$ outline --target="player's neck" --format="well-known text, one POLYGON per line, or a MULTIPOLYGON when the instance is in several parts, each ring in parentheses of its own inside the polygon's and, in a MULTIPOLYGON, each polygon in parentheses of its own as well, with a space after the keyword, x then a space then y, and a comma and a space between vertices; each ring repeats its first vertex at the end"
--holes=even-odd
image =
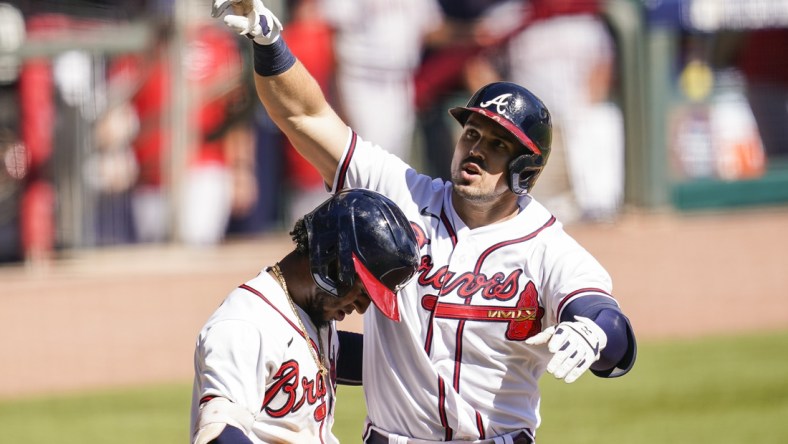
POLYGON ((519 208, 516 195, 511 194, 494 201, 477 201, 463 198, 453 192, 452 197, 452 202, 455 211, 468 228, 472 229, 505 221, 515 217, 519 212, 519 208))
POLYGON ((302 278, 309 275, 309 267, 308 258, 298 255, 293 251, 280 260, 280 268, 282 275, 286 282, 288 288, 288 292, 294 303, 301 308, 305 310, 307 302, 306 295, 310 292, 304 286, 305 282, 310 282, 313 280, 302 278))

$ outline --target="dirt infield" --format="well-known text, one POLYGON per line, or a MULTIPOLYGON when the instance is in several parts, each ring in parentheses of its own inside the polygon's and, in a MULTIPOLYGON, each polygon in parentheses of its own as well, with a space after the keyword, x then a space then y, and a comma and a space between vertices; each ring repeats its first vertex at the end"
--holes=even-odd
MULTIPOLYGON (((234 240, 218 248, 140 247, 83 252, 45 266, 8 266, 0 268, 0 381, 0 398, 7 398, 156 382, 191 380, 193 342, 201 324, 232 288, 256 274, 290 248, 290 240, 284 232, 246 240, 234 240)), ((788 329, 788 208, 745 211, 721 215, 629 214, 613 225, 573 225, 567 229, 607 267, 614 279, 614 292, 631 319, 640 340, 689 337, 694 335, 788 329)), ((359 317, 351 317, 342 324, 344 329, 359 330, 359 317)))

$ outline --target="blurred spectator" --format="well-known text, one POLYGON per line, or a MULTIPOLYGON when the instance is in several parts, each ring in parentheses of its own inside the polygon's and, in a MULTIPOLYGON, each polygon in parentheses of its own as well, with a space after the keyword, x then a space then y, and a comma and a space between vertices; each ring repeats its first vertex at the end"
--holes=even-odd
MULTIPOLYGON (((279 218, 279 211, 276 193, 272 193, 270 183, 278 177, 280 168, 279 162, 267 154, 278 149, 269 147, 272 143, 278 147, 281 143, 281 136, 277 134, 266 137, 267 132, 260 130, 258 110, 262 109, 258 101, 251 100, 256 97, 251 75, 246 75, 242 80, 225 109, 226 117, 224 123, 211 137, 223 138, 227 165, 230 169, 232 184, 230 218, 227 229, 227 234, 243 234, 258 233, 269 229, 279 218)), ((247 44, 245 37, 243 42, 235 43, 247 44)))
MULTIPOLYGON (((184 53, 190 104, 187 117, 191 137, 187 143, 188 163, 179 199, 179 214, 170 214, 167 190, 162 175, 171 138, 168 120, 172 98, 170 69, 171 65, 166 28, 159 39, 153 54, 142 54, 140 60, 142 83, 133 100, 140 122, 140 132, 134 143, 136 155, 140 165, 140 177, 134 193, 134 216, 139 240, 145 242, 159 242, 165 240, 169 234, 171 216, 176 218, 181 239, 188 244, 207 245, 218 243, 224 237, 234 205, 233 196, 248 200, 234 182, 233 170, 226 156, 226 137, 232 134, 236 141, 241 140, 249 151, 253 149, 251 139, 235 133, 236 113, 227 111, 239 100, 238 88, 242 86, 240 72, 241 60, 234 36, 217 26, 197 23, 187 30, 189 44, 184 53)), ((235 182, 244 188, 256 185, 242 178, 235 182)), ((248 207, 249 202, 236 204, 238 212, 248 207)))
MULTIPOLYGON (((19 211, 21 243, 25 260, 34 264, 42 263, 52 257, 55 244, 55 190, 53 186, 50 168, 53 149, 53 136, 55 125, 54 87, 50 62, 44 58, 26 59, 21 68, 18 84, 20 116, 20 130, 22 142, 25 148, 27 165, 19 211)), ((52 24, 47 16, 40 20, 32 19, 26 23, 28 38, 47 33, 52 24)))
POLYGON ((132 104, 136 112, 139 123, 139 131, 132 144, 139 168, 139 176, 134 188, 132 201, 134 222, 137 240, 141 242, 163 242, 170 233, 169 224, 170 215, 162 177, 165 149, 172 137, 169 129, 167 112, 171 101, 168 50, 169 29, 163 26, 154 40, 154 46, 147 52, 130 56, 129 60, 136 68, 139 85, 132 99, 132 104))
MULTIPOLYGON (((22 259, 22 247, 20 241, 20 229, 19 210, 23 179, 27 172, 27 158, 26 151, 13 128, 15 124, 6 119, 7 115, 4 112, 0 120, 0 182, 0 263, 12 261, 18 261, 22 259)), ((14 103, 8 100, 10 95, 7 88, 0 87, 0 108, 5 109, 14 109, 14 103)))
POLYGON ((441 30, 442 18, 439 6, 435 0, 321 0, 321 12, 335 30, 334 45, 337 62, 337 86, 339 111, 361 138, 369 140, 407 161, 410 157, 415 121, 413 76, 419 62, 425 39, 431 38, 430 34, 441 30))
POLYGON ((520 0, 439 0, 444 17, 443 38, 432 38, 426 47, 419 67, 415 76, 415 91, 419 130, 423 136, 425 169, 431 176, 450 180, 449 163, 444 160, 451 157, 454 149, 455 133, 457 129, 456 123, 445 110, 453 106, 464 103, 468 96, 485 84, 500 80, 505 74, 505 67, 501 66, 502 57, 500 53, 513 29, 517 29, 525 19, 524 3, 520 0))
POLYGON ((22 259, 22 248, 20 240, 20 229, 19 210, 23 181, 28 172, 27 150, 20 137, 18 80, 21 60, 15 53, 23 44, 26 34, 25 24, 21 12, 9 3, 0 3, 0 262, 17 261, 22 259))
MULTIPOLYGON (((136 113, 126 97, 112 99, 110 107, 100 115, 94 126, 94 148, 87 156, 83 170, 86 183, 96 196, 95 227, 96 245, 113 245, 135 242, 131 202, 131 192, 137 178, 139 168, 130 143, 136 135, 139 124, 136 113)), ((108 91, 120 91, 115 73, 110 73, 108 91)))
POLYGON ((0 84, 10 84, 17 81, 21 62, 21 58, 15 52, 21 48, 26 36, 26 32, 24 18, 19 9, 8 3, 0 3, 0 84))
POLYGON ((747 96, 758 126, 766 155, 769 159, 788 158, 788 63, 785 59, 788 49, 788 27, 778 29, 765 29, 749 31, 745 37, 745 41, 739 53, 739 65, 747 80, 747 96))
POLYGON ((188 46, 185 53, 186 81, 196 94, 189 94, 193 101, 189 116, 190 128, 194 133, 194 146, 188 151, 192 153, 188 161, 181 205, 182 212, 177 218, 182 239, 189 244, 204 245, 215 244, 223 239, 231 215, 233 192, 232 172, 225 155, 225 139, 216 133, 233 113, 226 113, 241 83, 241 60, 234 36, 212 23, 192 27, 187 32, 191 35, 187 38, 188 46))
POLYGON ((614 40, 605 22, 600 16, 597 1, 589 0, 533 0, 533 22, 510 42, 511 80, 527 87, 543 100, 553 115, 554 136, 550 165, 540 177, 541 186, 533 192, 537 198, 544 202, 563 220, 609 221, 617 215, 623 200, 624 178, 624 146, 623 119, 620 108, 611 100, 616 49, 614 40))

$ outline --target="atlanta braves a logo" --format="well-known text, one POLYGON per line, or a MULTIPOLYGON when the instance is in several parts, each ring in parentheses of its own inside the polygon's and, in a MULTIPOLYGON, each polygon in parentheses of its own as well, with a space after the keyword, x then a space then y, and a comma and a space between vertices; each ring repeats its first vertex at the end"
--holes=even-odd
POLYGON ((311 406, 320 403, 315 409, 314 420, 319 423, 327 417, 327 410, 325 398, 327 392, 323 377, 318 372, 314 378, 300 377, 300 370, 298 362, 294 360, 285 361, 273 377, 274 382, 266 391, 262 408, 270 417, 279 418, 298 411, 306 404, 311 406), (302 389, 299 397, 298 388, 302 389))
POLYGON ((510 93, 505 93, 507 94, 502 94, 490 100, 480 103, 481 108, 487 108, 492 105, 496 105, 496 112, 499 114, 504 114, 509 104, 508 99, 513 95, 510 93))

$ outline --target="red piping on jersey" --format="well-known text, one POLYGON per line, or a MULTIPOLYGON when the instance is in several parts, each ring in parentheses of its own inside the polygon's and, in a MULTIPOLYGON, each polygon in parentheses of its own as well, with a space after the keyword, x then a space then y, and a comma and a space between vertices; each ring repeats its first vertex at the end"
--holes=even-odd
POLYGON ((349 167, 352 157, 356 147, 357 141, 357 135, 353 130, 351 133, 351 140, 344 161, 341 165, 337 180, 336 192, 337 191, 344 189, 346 178, 347 171, 349 167))
POLYGON ((441 424, 445 430, 445 434, 444 441, 448 441, 452 440, 453 432, 449 426, 446 414, 446 396, 445 383, 442 377, 439 376, 438 379, 439 401, 439 413, 441 424))
MULTIPOLYGON (((453 381, 453 388, 459 395, 460 391, 460 379, 462 356, 462 346, 461 346, 464 329, 466 321, 467 320, 463 319, 458 324, 455 341, 457 345, 455 352, 454 374, 453 381)), ((466 305, 469 304, 471 297, 465 300, 466 305)))
POLYGON ((448 233, 449 236, 452 242, 452 246, 456 246, 457 242, 457 236, 455 231, 444 209, 441 209, 440 219, 448 233))
POLYGON ((433 323, 436 312, 437 304, 433 308, 430 314, 428 321, 428 327, 425 339, 425 344, 424 348, 427 355, 430 356, 431 352, 431 347, 433 331, 433 323))
MULTIPOLYGON (((452 246, 456 246, 457 242, 457 237, 453 227, 444 209, 442 209, 439 218, 445 229, 452 243, 452 246)), ((430 355, 433 332, 433 322, 435 311, 433 310, 428 321, 428 325, 427 332, 425 336, 425 341, 424 348, 428 356, 430 355)))
POLYGON ((320 422, 320 426, 319 428, 320 432, 319 437, 320 435, 320 442, 321 444, 325 444, 324 435, 324 431, 325 421, 323 420, 321 421, 320 422))
MULTIPOLYGON (((306 338, 309 337, 309 345, 318 353, 318 357, 321 354, 316 344, 312 338, 308 336, 308 332, 302 332, 302 330, 295 324, 280 310, 272 303, 261 293, 257 290, 245 284, 243 284, 238 287, 244 289, 252 293, 268 304, 272 308, 282 316, 289 325, 301 335, 306 338)), ((298 313, 293 313, 297 316, 298 316, 298 313)))
POLYGON ((518 238, 501 242, 490 247, 481 254, 474 269, 475 274, 479 274, 483 261, 493 252, 502 247, 526 241, 532 239, 545 229, 553 225, 556 221, 555 216, 552 216, 543 226, 528 235, 518 238))
POLYGON ((486 435, 484 431, 484 427, 482 418, 480 412, 476 411, 476 415, 477 429, 479 433, 479 439, 481 440, 486 439, 486 435))
POLYGON ((596 293, 601 293, 612 298, 614 298, 609 293, 601 289, 595 288, 585 288, 574 291, 563 298, 560 302, 556 311, 556 319, 559 320, 561 312, 565 303, 569 301, 573 297, 581 293, 591 292, 596 293))

